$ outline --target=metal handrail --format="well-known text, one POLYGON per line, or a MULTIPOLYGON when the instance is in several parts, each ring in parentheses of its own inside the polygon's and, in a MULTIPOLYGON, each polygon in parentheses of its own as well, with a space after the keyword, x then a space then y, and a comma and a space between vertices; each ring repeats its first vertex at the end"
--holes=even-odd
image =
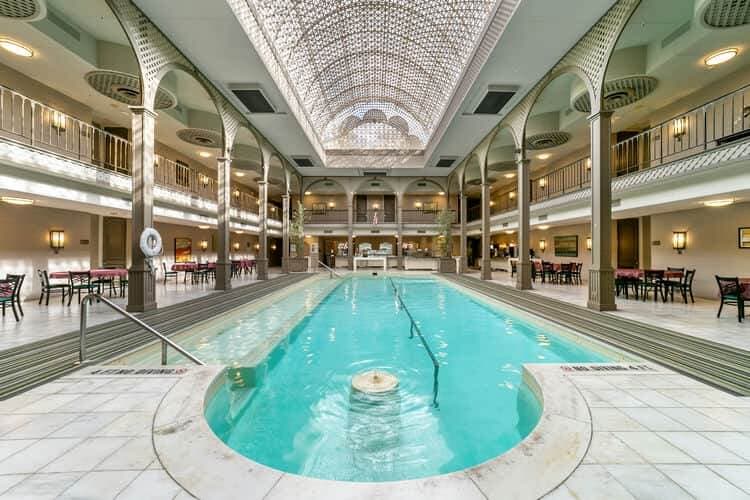
POLYGON ((414 337, 415 330, 420 339, 433 364, 433 406, 437 408, 439 406, 438 401, 438 394, 439 384, 438 380, 439 370, 439 364, 416 322, 401 297, 399 292, 392 279, 389 277, 389 281, 393 289, 394 293, 402 308, 406 313, 411 323, 410 330, 410 339, 414 337))
POLYGON ((161 341, 161 365, 167 365, 167 345, 172 347, 197 365, 204 365, 206 364, 185 350, 177 344, 142 321, 98 293, 89 293, 81 300, 80 340, 79 361, 82 365, 87 359, 86 337, 87 325, 87 317, 88 305, 94 300, 100 301, 108 306, 148 332, 158 337, 161 341))
POLYGON ((318 259, 318 264, 322 266, 324 268, 329 271, 330 275, 330 278, 334 278, 332 277, 335 276, 340 278, 342 277, 331 268, 319 260, 318 259))

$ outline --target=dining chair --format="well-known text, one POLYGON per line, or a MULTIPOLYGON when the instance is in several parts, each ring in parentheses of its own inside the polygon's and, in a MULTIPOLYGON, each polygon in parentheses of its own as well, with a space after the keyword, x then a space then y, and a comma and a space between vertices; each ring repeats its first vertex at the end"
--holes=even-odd
POLYGON ((516 261, 512 261, 510 262, 511 270, 511 277, 512 279, 515 275, 517 271, 517 265, 516 261))
POLYGON ((22 316, 24 316, 24 312, 22 308, 21 302, 21 294, 20 294, 23 284, 25 278, 25 274, 6 274, 6 279, 11 280, 17 281, 16 291, 14 295, 13 299, 19 310, 22 316))
POLYGON ((644 270, 644 274, 640 281, 640 286, 643 302, 647 299, 649 290, 653 291, 654 295, 654 302, 658 301, 658 295, 661 294, 663 300, 667 300, 664 294, 663 282, 664 274, 664 270, 644 270))
POLYGON ((548 281, 550 282, 554 282, 556 278, 556 274, 554 270, 554 266, 552 262, 542 261, 542 282, 548 281))
POLYGON ((68 306, 70 306, 75 290, 77 293, 79 305, 81 301, 81 291, 83 290, 86 294, 100 291, 99 284, 93 282, 92 280, 90 271, 69 271, 69 288, 70 292, 68 302, 68 306))
POLYGON ((573 263, 561 263, 560 268, 557 274, 557 279, 559 283, 563 284, 572 284, 572 277, 573 263))
POLYGON ((45 305, 49 306, 49 301, 51 293, 61 292, 62 298, 62 303, 64 306, 66 296, 69 290, 69 283, 62 283, 50 284, 49 278, 47 270, 36 269, 41 285, 41 293, 38 304, 41 305, 42 301, 46 297, 45 305))
POLYGON ((166 263, 162 261, 162 267, 164 275, 164 284, 166 285, 168 279, 172 277, 175 279, 175 283, 179 282, 178 281, 178 272, 176 271, 171 271, 167 269, 166 263))
POLYGON ((678 279, 665 279, 663 282, 665 297, 668 295, 673 302, 674 300, 674 291, 675 289, 679 290, 685 304, 687 304, 689 295, 692 303, 695 303, 692 288, 693 281, 696 271, 695 269, 685 271, 684 269, 674 268, 667 268, 671 271, 682 271, 682 276, 678 279))
POLYGON ((2 316, 5 317, 6 305, 10 304, 12 310, 16 321, 20 321, 20 317, 16 308, 16 304, 21 304, 18 299, 20 291, 20 287, 22 280, 5 278, 7 279, 0 280, 0 304, 2 304, 2 316))
POLYGON ((745 315, 744 312, 744 303, 743 288, 740 283, 738 277, 722 277, 715 275, 720 295, 720 306, 716 317, 719 318, 723 308, 723 305, 732 305, 738 307, 738 321, 741 323, 745 315))

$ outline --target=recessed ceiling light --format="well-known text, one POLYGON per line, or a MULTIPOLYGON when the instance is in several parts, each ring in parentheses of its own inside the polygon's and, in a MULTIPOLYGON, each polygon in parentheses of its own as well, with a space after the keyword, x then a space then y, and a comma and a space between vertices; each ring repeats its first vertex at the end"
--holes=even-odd
POLYGON ((446 194, 445 193, 444 191, 440 191, 439 190, 438 195, 442 196, 446 194))
POLYGON ((197 227, 200 229, 205 230, 210 228, 210 226, 208 225, 198 225, 197 227))
POLYGON ((212 156, 210 152, 204 151, 200 151, 199 153, 198 151, 198 155, 203 158, 208 158, 212 156))
POLYGON ((538 226, 538 229, 542 230, 546 230, 549 229, 550 226, 548 225, 542 225, 538 226))
POLYGON ((14 197, 9 197, 4 196, 0 197, 0 201, 10 204, 15 205, 32 205, 34 202, 34 200, 30 199, 14 197))
POLYGON ((506 230, 505 233, 506 234, 510 235, 515 233, 515 231, 513 230, 506 230))
POLYGON ((514 178, 517 175, 514 173, 507 173, 503 175, 505 176, 504 177, 508 179, 514 178))
POLYGON ((0 38, 0 46, 7 51, 12 53, 18 56, 28 58, 33 56, 33 51, 29 48, 19 43, 9 39, 5 38, 0 38))
POLYGON ((240 230, 236 230, 235 233, 238 234, 244 234, 244 231, 240 230))
POLYGON ((244 177, 246 174, 243 172, 239 171, 235 171, 235 175, 238 177, 244 177))
POLYGON ((304 195, 305 194, 307 196, 311 195, 312 194, 311 191, 305 191, 304 195))
POLYGON ((728 199, 721 199, 704 201, 703 204, 708 207, 722 207, 727 206, 733 204, 734 200, 734 199, 730 198, 728 199))
POLYGON ((537 155, 537 158, 540 160, 546 160, 550 158, 551 156, 552 155, 548 153, 545 153, 537 155))
POLYGON ((730 49, 725 49, 710 55, 704 61, 706 65, 710 67, 718 65, 726 62, 734 58, 738 53, 738 48, 728 48, 730 49))

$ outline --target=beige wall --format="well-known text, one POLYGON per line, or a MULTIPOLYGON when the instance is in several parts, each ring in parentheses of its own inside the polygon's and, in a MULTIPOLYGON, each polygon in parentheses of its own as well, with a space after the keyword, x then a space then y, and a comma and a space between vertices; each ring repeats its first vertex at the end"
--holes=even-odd
POLYGON ((716 298, 717 290, 714 275, 750 277, 750 249, 738 249, 738 227, 750 227, 750 203, 741 203, 726 207, 714 208, 702 208, 651 216, 651 268, 663 269, 669 266, 676 267, 695 268, 694 295, 707 298, 716 298), (681 255, 672 249, 672 231, 687 231, 687 247, 681 255), (652 244, 658 241, 658 245, 652 244))

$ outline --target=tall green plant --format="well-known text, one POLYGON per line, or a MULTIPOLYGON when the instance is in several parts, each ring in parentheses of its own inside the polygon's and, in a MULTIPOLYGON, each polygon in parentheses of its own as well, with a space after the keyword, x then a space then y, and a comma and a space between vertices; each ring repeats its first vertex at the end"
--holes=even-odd
POLYGON ((303 256, 304 232, 305 209, 302 203, 298 202, 297 207, 290 222, 289 234, 290 238, 290 242, 294 247, 294 257, 299 257, 303 256))
POLYGON ((453 212, 446 208, 445 208, 437 214, 435 222, 438 227, 438 234, 435 243, 436 248, 442 257, 450 257, 452 252, 452 225, 454 221, 454 216, 453 212))

